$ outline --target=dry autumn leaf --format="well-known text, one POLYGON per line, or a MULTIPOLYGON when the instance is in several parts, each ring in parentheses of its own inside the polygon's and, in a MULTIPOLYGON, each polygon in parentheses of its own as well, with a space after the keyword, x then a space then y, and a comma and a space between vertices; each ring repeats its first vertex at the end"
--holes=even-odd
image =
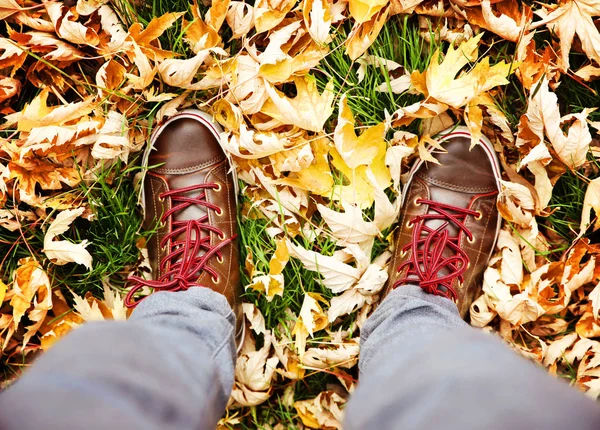
POLYGON ((47 257, 53 261, 56 265, 62 265, 73 262, 83 265, 91 271, 92 266, 92 255, 85 249, 89 243, 86 239, 77 244, 64 240, 54 240, 57 236, 66 232, 70 227, 74 220, 83 214, 85 208, 78 208, 80 209, 67 210, 60 212, 49 226, 44 238, 44 251, 47 257))

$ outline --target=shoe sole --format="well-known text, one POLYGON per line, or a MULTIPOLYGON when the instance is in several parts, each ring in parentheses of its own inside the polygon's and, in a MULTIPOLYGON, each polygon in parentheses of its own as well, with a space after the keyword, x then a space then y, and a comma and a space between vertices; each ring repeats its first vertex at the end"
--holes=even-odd
MULTIPOLYGON (((239 194, 239 189, 237 173, 234 168, 229 154, 225 147, 223 140, 223 130, 219 124, 215 122, 213 117, 207 113, 196 109, 185 109, 171 117, 152 132, 149 145, 145 149, 142 160, 142 165, 144 174, 141 180, 140 195, 139 201, 142 207, 142 211, 145 218, 145 206, 144 180, 145 174, 148 170, 149 157, 159 136, 170 123, 178 119, 184 118, 188 118, 196 120, 200 122, 208 128, 211 133, 217 140, 230 164, 230 172, 233 177, 234 187, 236 198, 239 194)), ((235 334, 236 340, 239 335, 239 342, 237 342, 237 353, 239 353, 244 342, 246 332, 245 321, 242 322, 241 334, 235 334)), ((242 318, 245 318, 242 312, 242 318)))
MULTIPOLYGON (((483 147, 492 163, 494 173, 499 193, 501 190, 501 172, 499 160, 491 142, 483 133, 479 140, 479 144, 483 147)), ((436 135, 435 137, 440 144, 452 138, 461 137, 471 138, 472 134, 466 126, 456 126, 445 130, 436 135)), ((402 192, 402 205, 404 204, 405 196, 407 195, 408 187, 412 181, 415 173, 425 161, 421 159, 414 164, 409 173, 408 181, 404 184, 402 192)), ((499 213, 494 241, 492 249, 492 254, 495 249, 502 223, 502 218, 499 213)), ((431 153, 435 149, 432 145, 427 145, 426 149, 431 153)))

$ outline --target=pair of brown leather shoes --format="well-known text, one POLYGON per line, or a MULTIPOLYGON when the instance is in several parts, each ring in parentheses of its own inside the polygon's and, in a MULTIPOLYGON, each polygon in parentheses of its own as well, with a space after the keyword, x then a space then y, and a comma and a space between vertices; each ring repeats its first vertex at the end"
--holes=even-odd
MULTIPOLYGON (((238 341, 242 331, 239 266, 239 253, 236 239, 236 178, 220 142, 221 130, 208 114, 195 110, 187 110, 178 114, 156 129, 152 137, 148 162, 150 167, 144 183, 145 215, 148 227, 161 220, 159 232, 147 243, 154 280, 135 278, 126 300, 127 306, 134 306, 136 293, 145 286, 157 291, 180 291, 195 286, 204 286, 224 295, 238 316, 238 341)), ((495 203, 499 190, 500 168, 491 143, 483 137, 477 146, 469 150, 471 134, 465 128, 456 128, 439 136, 446 151, 434 155, 440 164, 419 162, 413 168, 403 193, 403 202, 388 283, 383 295, 400 285, 417 284, 427 292, 454 300, 464 318, 479 288, 484 270, 494 247, 501 223, 495 203)))

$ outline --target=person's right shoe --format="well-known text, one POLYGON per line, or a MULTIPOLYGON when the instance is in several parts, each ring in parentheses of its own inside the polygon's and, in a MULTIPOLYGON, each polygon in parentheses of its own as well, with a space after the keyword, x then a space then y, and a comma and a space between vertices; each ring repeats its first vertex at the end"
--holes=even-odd
POLYGON ((500 228, 500 218, 496 205, 501 176, 499 163, 492 144, 483 136, 478 145, 469 151, 471 135, 466 127, 456 127, 441 134, 437 139, 447 152, 433 154, 440 164, 420 162, 416 163, 404 188, 403 202, 388 281, 382 296, 387 295, 392 289, 411 284, 419 286, 428 293, 445 297, 455 301, 461 316, 465 318, 473 301, 480 290, 483 274, 496 243, 500 228))

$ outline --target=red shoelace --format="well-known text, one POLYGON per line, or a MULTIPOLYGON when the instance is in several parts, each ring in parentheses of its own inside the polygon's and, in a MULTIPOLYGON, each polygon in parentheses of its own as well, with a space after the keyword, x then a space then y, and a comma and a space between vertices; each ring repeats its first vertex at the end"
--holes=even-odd
POLYGON ((466 253, 459 246, 460 233, 464 233, 469 241, 473 241, 473 235, 465 225, 466 217, 470 215, 477 217, 481 216, 480 212, 464 208, 457 207, 426 199, 416 199, 417 203, 428 205, 430 210, 437 212, 415 216, 409 223, 414 225, 412 241, 401 250, 405 253, 411 251, 410 258, 399 266, 398 274, 407 268, 405 275, 396 282, 393 288, 411 283, 419 285, 425 292, 445 297, 457 301, 457 291, 452 286, 454 279, 458 278, 459 282, 464 282, 463 276, 468 267, 469 259, 466 253), (445 221, 439 228, 433 229, 425 225, 425 222, 431 220, 440 220, 445 221), (450 222, 457 226, 459 230, 457 237, 450 237, 447 228, 450 222), (453 254, 450 258, 443 255, 446 248, 450 248, 453 254), (440 271, 448 272, 440 276, 440 271))
MULTIPOLYGON (((162 239, 160 244, 162 248, 169 246, 170 251, 160 262, 160 271, 166 271, 158 280, 147 280, 133 275, 130 280, 134 282, 125 299, 125 305, 132 308, 144 299, 133 300, 133 296, 144 287, 149 287, 157 291, 180 291, 196 285, 202 271, 208 272, 216 283, 218 280, 218 273, 206 264, 210 258, 216 255, 217 259, 222 260, 222 254, 220 249, 232 242, 235 237, 226 238, 222 230, 208 224, 208 214, 199 219, 180 221, 173 221, 171 231, 162 239), (210 244, 210 232, 217 235, 220 240, 215 246, 210 244), (179 235, 183 235, 184 240, 175 240, 179 235)), ((206 189, 220 190, 220 185, 212 183, 204 183, 165 192, 159 195, 160 199, 170 198, 172 203, 171 208, 165 212, 161 218, 161 222, 165 223, 174 214, 193 205, 199 205, 220 215, 224 212, 220 207, 206 200, 206 189), (184 194, 198 190, 204 190, 198 197, 189 197, 184 194)))

